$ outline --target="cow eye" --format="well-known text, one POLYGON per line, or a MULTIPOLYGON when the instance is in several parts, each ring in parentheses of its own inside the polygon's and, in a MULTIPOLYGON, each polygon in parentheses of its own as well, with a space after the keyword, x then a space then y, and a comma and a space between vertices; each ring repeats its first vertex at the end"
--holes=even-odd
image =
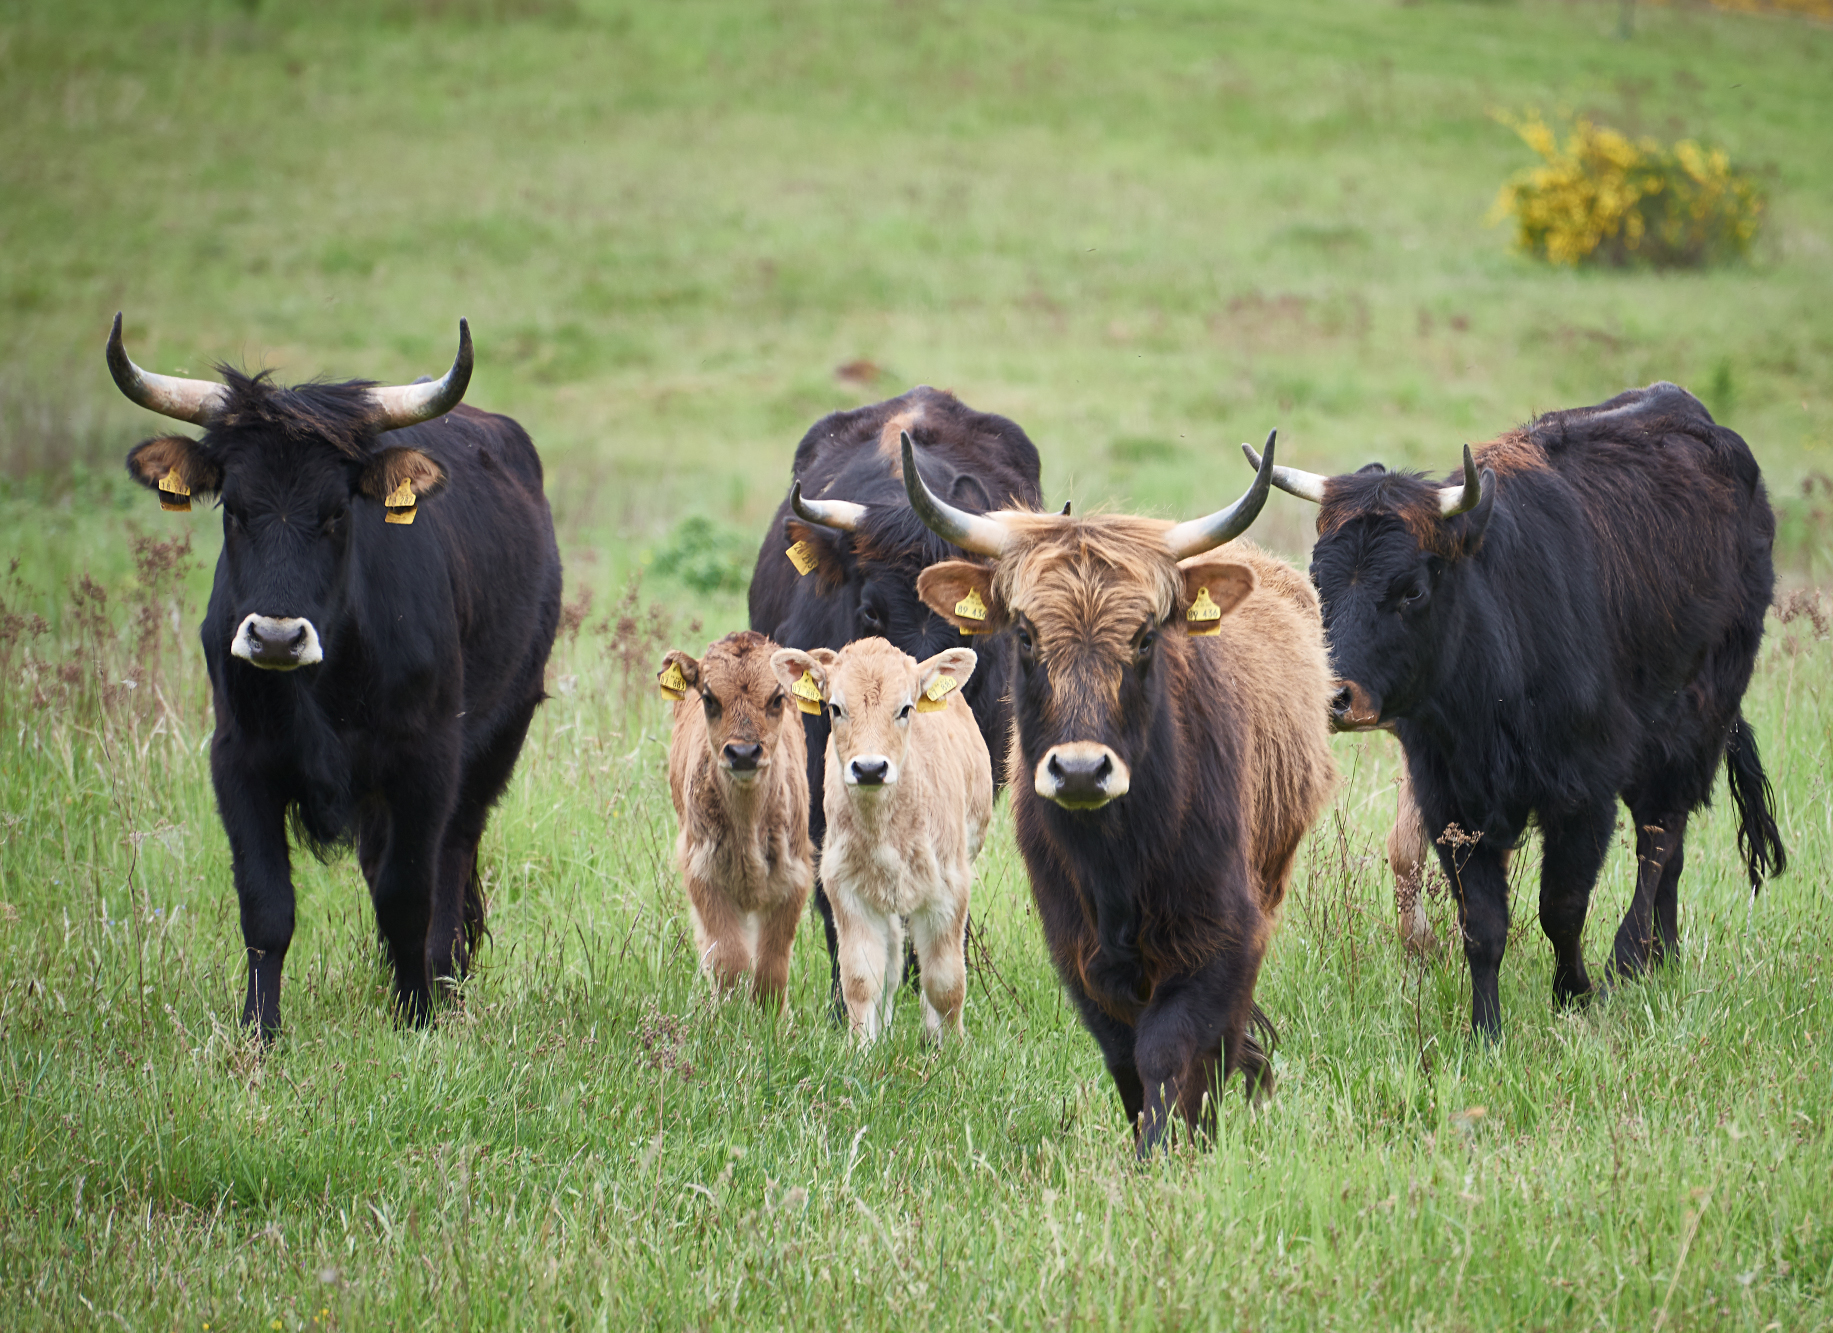
POLYGON ((1034 644, 1033 637, 1028 627, 1021 623, 1016 627, 1016 636, 1021 652, 1028 656, 1034 651, 1034 644))
POLYGON ((780 710, 785 702, 785 698, 782 692, 780 690, 771 696, 766 706, 768 712, 774 713, 780 710))
POLYGON ((840 704, 831 701, 828 705, 828 712, 832 721, 837 722, 844 719, 845 714, 844 710, 840 704))
POLYGON ((1147 628, 1141 635, 1137 643, 1136 652, 1137 657, 1142 663, 1149 658, 1155 646, 1158 636, 1156 628, 1147 628))
POLYGON ((722 711, 722 706, 717 698, 708 693, 702 695, 704 711, 709 719, 718 717, 722 711))
POLYGON ((896 715, 896 720, 901 723, 908 722, 913 712, 913 705, 909 703, 905 703, 898 711, 896 715))

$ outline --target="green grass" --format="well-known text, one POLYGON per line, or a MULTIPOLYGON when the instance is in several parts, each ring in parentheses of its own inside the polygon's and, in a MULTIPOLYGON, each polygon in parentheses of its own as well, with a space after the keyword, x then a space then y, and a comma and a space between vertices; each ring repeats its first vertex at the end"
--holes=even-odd
MULTIPOLYGON (((1004 816, 981 864, 967 1047, 931 1054, 907 1004, 889 1041, 862 1057, 825 1025, 819 932, 804 930, 785 1025, 705 998, 674 876, 654 659, 743 622, 728 568, 781 498, 793 443, 818 414, 928 381, 1022 421, 1044 451, 1046 495, 1185 515, 1237 494, 1247 477, 1233 446, 1278 424, 1289 463, 1451 465, 1460 442, 1657 377, 1684 382, 1752 442, 1782 509, 1787 582, 1824 581, 1833 453, 1833 158, 1826 153, 1833 32, 1804 22, 1644 6, 1624 43, 1613 4, 616 4, 488 0, 311 7, 14 3, 0 26, 0 552, 20 559, 0 606, 0 1309, 7 1327, 897 1326, 1821 1328, 1833 1323, 1829 645, 1806 616, 1774 621, 1748 704, 1776 784, 1792 871, 1750 902, 1723 808, 1693 825, 1678 964, 1574 1014, 1552 1013, 1530 852, 1522 859, 1499 1050, 1471 1048, 1462 957, 1413 962, 1397 945, 1380 848, 1395 761, 1386 741, 1339 739, 1346 786, 1309 847, 1259 992, 1282 1031, 1279 1095, 1255 1114, 1230 1097, 1215 1150, 1138 1170, 1096 1050, 1057 995, 1004 816), (240 935, 202 749, 211 725, 194 633, 218 540, 213 514, 170 517, 119 475, 124 449, 159 427, 114 392, 99 349, 117 307, 142 365, 205 375, 215 359, 402 381, 446 363, 460 313, 478 336, 473 402, 518 415, 545 450, 571 591, 597 591, 485 844, 494 936, 458 1010, 430 1035, 393 1030, 356 867, 305 861, 282 1044, 262 1057, 239 1034, 240 935), (1721 143, 1765 176, 1771 220, 1749 263, 1703 274, 1552 273, 1512 254, 1485 214, 1526 151, 1488 112, 1534 105, 1721 143), (885 369, 867 388, 832 372, 863 357, 885 369), (147 545, 190 532, 190 557, 147 545)), ((1629 895, 1628 850, 1615 854, 1595 899, 1589 953, 1600 962, 1629 895)), ((1309 515, 1277 497, 1257 533, 1302 559, 1309 515)))

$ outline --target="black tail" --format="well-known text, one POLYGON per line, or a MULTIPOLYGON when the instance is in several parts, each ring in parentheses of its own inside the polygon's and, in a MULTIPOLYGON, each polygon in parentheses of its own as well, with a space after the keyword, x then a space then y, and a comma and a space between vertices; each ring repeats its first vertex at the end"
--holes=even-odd
POLYGON ((1781 874, 1786 869, 1787 855, 1773 814, 1774 794, 1761 762, 1755 737, 1741 713, 1733 725, 1728 738, 1725 757, 1728 786, 1739 816, 1738 844, 1745 861, 1754 896, 1764 879, 1781 874))
POLYGON ((474 956, 480 945, 488 938, 490 933, 486 922, 487 906, 477 860, 474 854, 472 869, 465 887, 463 905, 463 933, 467 960, 474 956))

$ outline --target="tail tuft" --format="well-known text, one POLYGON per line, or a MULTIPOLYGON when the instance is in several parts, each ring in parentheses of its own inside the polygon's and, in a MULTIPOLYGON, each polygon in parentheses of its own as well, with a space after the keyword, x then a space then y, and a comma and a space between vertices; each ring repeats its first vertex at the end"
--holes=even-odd
POLYGON ((1763 768, 1755 736, 1741 713, 1733 724, 1727 741, 1725 758, 1728 786, 1739 817, 1738 843, 1750 878, 1753 897, 1764 880, 1784 873, 1788 859, 1773 813, 1774 797, 1772 787, 1763 768))

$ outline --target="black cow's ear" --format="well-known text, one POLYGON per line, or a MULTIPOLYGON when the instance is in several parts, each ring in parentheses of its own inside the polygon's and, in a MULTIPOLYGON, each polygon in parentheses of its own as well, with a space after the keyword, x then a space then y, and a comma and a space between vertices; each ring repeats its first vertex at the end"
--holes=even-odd
POLYGON ((990 633, 1005 628, 1006 613, 994 596, 992 582, 993 568, 968 560, 951 560, 930 566, 919 575, 917 582, 918 595, 931 611, 950 623, 963 635, 990 633))
POLYGON ((799 576, 816 575, 817 591, 824 596, 845 583, 847 571, 837 544, 841 534, 792 518, 785 524, 786 556, 799 576))
POLYGON ((429 456, 411 447, 398 446, 385 449, 363 470, 358 485, 359 492, 383 502, 388 523, 411 524, 416 516, 418 501, 436 494, 448 480, 445 470, 429 456))
POLYGON ((1496 476, 1492 469, 1484 469, 1480 475, 1480 498, 1478 504, 1465 514, 1450 521, 1457 541, 1459 555, 1466 557, 1474 555, 1481 547, 1487 526, 1493 514, 1496 491, 1496 476))
POLYGON ((221 488, 222 474, 221 467, 209 460, 198 442, 187 437, 173 435, 146 440, 131 450, 126 459, 127 470, 134 479, 159 495, 162 509, 178 512, 189 511, 192 494, 218 492, 221 488))

